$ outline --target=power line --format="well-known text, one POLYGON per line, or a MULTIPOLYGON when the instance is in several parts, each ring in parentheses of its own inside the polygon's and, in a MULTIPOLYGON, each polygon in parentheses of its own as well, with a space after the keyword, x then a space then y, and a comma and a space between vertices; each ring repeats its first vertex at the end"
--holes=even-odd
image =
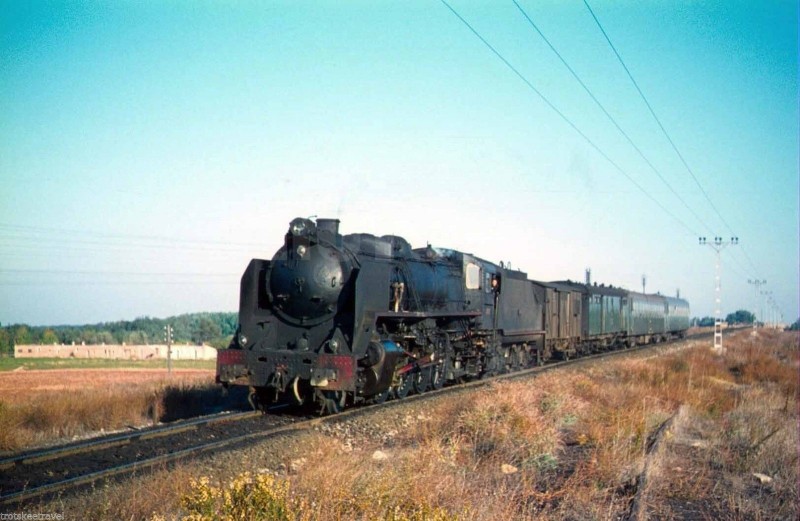
POLYGON ((637 91, 647 107, 650 113, 675 152, 691 176, 709 204, 726 227, 731 234, 735 234, 732 228, 723 217, 710 198, 708 194, 699 181, 693 171, 656 114, 650 103, 633 76, 597 17, 589 4, 587 0, 583 0, 592 17, 637 91))
POLYGON ((730 257, 734 262, 736 264, 728 264, 729 268, 733 271, 743 280, 749 278, 753 278, 749 271, 742 264, 738 257, 737 257, 731 253, 730 257))
POLYGON ((6 229, 10 232, 17 232, 37 234, 46 234, 55 233, 61 235, 75 235, 94 238, 137 240, 178 243, 195 244, 213 244, 229 246, 256 247, 264 246, 257 243, 212 240, 200 239, 189 239, 177 237, 159 236, 128 234, 119 234, 89 230, 66 229, 18 225, 6 223, 0 223, 0 229, 6 229))
POLYGON ((620 125, 593 93, 573 68, 559 52, 535 23, 528 14, 516 0, 512 0, 515 5, 531 26, 539 35, 544 41, 550 49, 558 58, 603 113, 658 177, 686 208, 708 231, 713 233, 713 229, 695 212, 665 178, 659 170, 643 152, 624 129, 620 125))
POLYGON ((183 285, 190 284, 196 287, 220 284, 230 285, 235 283, 238 274, 234 273, 170 272, 112 271, 76 270, 19 269, 0 269, 0 286, 107 286, 139 284, 148 285, 183 285), (12 277, 16 280, 6 280, 7 276, 12 277))
POLYGON ((73 274, 86 275, 141 276, 182 276, 203 277, 240 276, 240 274, 234 273, 213 273, 191 272, 184 273, 176 272, 140 272, 116 271, 69 270, 30 269, 8 269, 0 268, 0 274, 7 273, 38 274, 73 275, 73 274))
MULTIPOLYGON (((10 282, 0 282, 0 286, 26 287, 35 286, 109 286, 146 285, 169 286, 191 285, 197 288, 197 281, 188 280, 180 281, 160 281, 156 280, 144 281, 140 280, 118 281, 62 281, 32 281, 10 282)), ((231 286, 231 281, 212 280, 203 282, 203 287, 210 285, 220 285, 231 286)))
MULTIPOLYGON (((616 48, 593 10, 587 0, 583 0, 584 3, 599 29, 624 70, 655 121, 676 154, 713 210, 731 234, 735 235, 735 233, 727 221, 722 215, 704 188, 681 152, 655 112, 652 106, 635 79, 616 48)), ((755 272, 759 271, 743 247, 741 251, 755 272)))
POLYGON ((234 253, 252 250, 253 247, 232 246, 228 247, 220 246, 206 246, 192 242, 181 244, 152 243, 144 242, 118 242, 120 239, 109 239, 105 241, 90 239, 55 237, 33 237, 11 236, 4 235, 0 231, 0 241, 6 242, 8 247, 38 249, 57 246, 60 248, 64 246, 91 250, 93 246, 100 246, 99 251, 104 251, 110 249, 158 249, 196 251, 208 251, 234 253), (41 243, 46 240, 46 244, 41 243))
POLYGON ((173 237, 109 233, 87 230, 48 228, 0 223, 0 246, 3 250, 0 254, 5 257, 31 252, 56 251, 59 256, 69 252, 92 253, 102 253, 132 251, 142 254, 146 250, 170 250, 184 253, 201 252, 208 254, 236 255, 263 249, 264 244, 210 240, 202 240, 173 237))
POLYGON ((638 183, 620 166, 610 157, 582 131, 559 109, 545 96, 515 67, 465 20, 451 5, 444 0, 440 0, 481 42, 536 94, 552 110, 577 133, 596 151, 620 173, 626 178, 647 197, 688 231, 692 234, 696 236, 696 232, 670 211, 648 192, 638 183))
POLYGON ((742 249, 742 253, 751 266, 755 272, 758 272, 758 270, 748 254, 747 254, 746 250, 742 249))

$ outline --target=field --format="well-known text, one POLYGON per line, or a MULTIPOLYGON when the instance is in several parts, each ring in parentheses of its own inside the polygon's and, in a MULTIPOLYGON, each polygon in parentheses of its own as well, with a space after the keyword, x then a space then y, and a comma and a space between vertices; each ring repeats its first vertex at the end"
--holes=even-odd
POLYGON ((0 372, 0 451, 18 450, 102 432, 147 425, 155 422, 197 415, 223 403, 220 390, 214 383, 214 369, 191 369, 179 367, 199 363, 195 362, 177 364, 170 377, 164 368, 151 368, 147 364, 105 360, 25 360, 16 369, 0 372), (77 365, 84 368, 59 368, 77 365))
MULTIPOLYGON (((0 374, 4 371, 50 369, 122 369, 126 368, 135 369, 166 369, 167 360, 131 360, 97 359, 55 358, 24 358, 0 357, 0 374)), ((182 369, 202 369, 214 371, 216 360, 173 360, 172 364, 173 368, 182 369)))
POLYGON ((122 486, 109 485, 80 500, 60 500, 44 508, 98 518, 285 519, 483 520, 518 519, 798 519, 798 489, 798 335, 791 333, 741 331, 726 337, 727 353, 715 356, 706 341, 688 341, 660 355, 637 355, 547 374, 525 381, 498 383, 486 389, 421 403, 408 403, 364 417, 322 427, 301 437, 266 442, 126 482, 122 486))

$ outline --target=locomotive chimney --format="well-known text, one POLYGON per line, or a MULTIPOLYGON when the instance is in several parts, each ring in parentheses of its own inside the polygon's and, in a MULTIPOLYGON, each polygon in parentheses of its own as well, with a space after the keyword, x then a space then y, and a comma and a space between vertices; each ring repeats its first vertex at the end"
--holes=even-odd
POLYGON ((338 219, 319 218, 316 222, 318 231, 323 231, 328 232, 335 236, 339 233, 339 226, 340 220, 338 219))
POLYGON ((324 240, 339 247, 342 247, 342 237, 339 233, 339 225, 340 221, 339 219, 319 218, 316 222, 317 229, 319 237, 324 240))

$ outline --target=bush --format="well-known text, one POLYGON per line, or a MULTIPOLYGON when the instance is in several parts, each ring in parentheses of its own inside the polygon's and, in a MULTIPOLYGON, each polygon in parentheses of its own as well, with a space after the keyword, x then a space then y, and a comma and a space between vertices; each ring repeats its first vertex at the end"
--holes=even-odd
MULTIPOLYGON (((254 477, 247 472, 236 477, 226 486, 215 487, 210 484, 209 478, 203 477, 198 480, 191 479, 189 491, 181 498, 181 504, 187 514, 182 518, 187 521, 234 521, 238 520, 291 521, 304 521, 316 519, 319 513, 314 502, 310 502, 302 496, 292 494, 289 480, 279 478, 267 473, 260 473, 254 477)), ((457 517, 438 507, 432 507, 424 503, 408 507, 399 504, 391 505, 384 511, 382 518, 386 521, 457 521, 457 517)), ((365 512, 351 511, 349 518, 364 518, 365 512)), ((344 503, 354 505, 358 503, 354 496, 344 503)), ((157 516, 153 520, 164 519, 157 516)))

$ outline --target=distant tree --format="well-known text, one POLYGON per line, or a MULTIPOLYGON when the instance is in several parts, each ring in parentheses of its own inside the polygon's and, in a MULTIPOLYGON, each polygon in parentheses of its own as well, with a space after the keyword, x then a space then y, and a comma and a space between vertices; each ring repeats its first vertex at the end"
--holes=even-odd
MULTIPOLYGON (((23 325, 7 326, 0 328, 8 338, 7 352, 13 352, 12 347, 17 344, 52 343, 54 340, 49 331, 56 336, 55 342, 67 344, 77 343, 100 344, 104 342, 108 344, 131 343, 163 342, 164 326, 169 323, 173 331, 173 339, 176 343, 193 342, 201 342, 219 344, 226 343, 225 338, 235 333, 238 320, 237 312, 221 312, 207 313, 186 314, 162 319, 146 317, 139 317, 132 321, 122 321, 72 326, 31 327, 23 325)), ((5 345, 0 343, 0 353, 5 345)))
POLYGON ((112 345, 116 343, 114 336, 108 331, 102 331, 97 333, 96 344, 103 344, 112 345))
POLYGON ((697 326, 700 327, 709 327, 714 326, 715 322, 715 318, 706 316, 697 320, 697 326))
POLYGON ((30 332, 27 326, 21 325, 16 327, 13 336, 13 341, 15 346, 19 345, 30 344, 31 340, 30 332))
POLYGON ((224 335, 228 335, 232 336, 235 333, 238 326, 238 315, 233 313, 223 314, 222 320, 224 324, 222 333, 224 335))
POLYGON ((0 328, 0 355, 9 355, 13 353, 12 345, 11 336, 7 328, 0 328))
POLYGON ((29 344, 42 344, 42 335, 44 332, 44 328, 40 327, 30 327, 29 330, 29 344))
POLYGON ((734 313, 728 314, 725 320, 729 324, 752 324, 755 320, 755 315, 749 311, 743 310, 738 310, 734 313))
POLYGON ((127 334, 125 342, 131 345, 145 345, 149 343, 149 339, 147 333, 139 331, 132 331, 127 334))
POLYGON ((201 317, 198 322, 195 330, 192 336, 192 340, 198 344, 209 342, 211 340, 221 336, 221 330, 220 325, 209 317, 201 317))
POLYGON ((81 330, 79 336, 80 342, 87 344, 94 344, 98 343, 97 340, 97 332, 93 328, 89 327, 81 330))
POLYGON ((113 339, 113 343, 116 344, 121 344, 126 341, 125 340, 126 336, 126 332, 122 329, 118 329, 111 332, 113 339))
POLYGON ((796 331, 800 330, 800 318, 799 318, 787 329, 790 331, 796 331))
POLYGON ((59 338, 53 330, 48 328, 43 333, 41 337, 41 343, 49 345, 50 344, 59 344, 59 338))
POLYGON ((210 340, 207 344, 217 349, 224 349, 229 347, 233 336, 229 335, 230 336, 221 336, 210 340))
POLYGON ((69 327, 60 330, 59 335, 62 343, 69 345, 75 343, 80 343, 80 333, 78 329, 73 327, 69 327))

